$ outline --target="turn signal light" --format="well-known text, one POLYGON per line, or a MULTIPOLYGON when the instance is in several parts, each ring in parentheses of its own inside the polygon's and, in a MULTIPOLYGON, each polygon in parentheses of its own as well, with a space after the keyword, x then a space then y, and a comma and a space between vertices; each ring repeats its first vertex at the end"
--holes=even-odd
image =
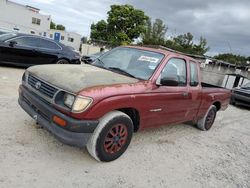
POLYGON ((53 116, 53 121, 57 124, 63 127, 67 126, 66 125, 66 121, 61 118, 57 116, 53 116))

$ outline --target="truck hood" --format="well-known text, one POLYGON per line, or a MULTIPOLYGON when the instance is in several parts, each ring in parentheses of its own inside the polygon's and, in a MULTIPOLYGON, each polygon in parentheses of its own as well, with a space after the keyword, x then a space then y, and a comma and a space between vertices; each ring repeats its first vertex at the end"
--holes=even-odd
POLYGON ((35 66, 28 68, 28 72, 33 75, 47 82, 60 88, 68 91, 73 93, 77 93, 88 87, 101 86, 106 86, 116 84, 130 84, 138 82, 140 80, 132 78, 100 68, 93 66, 85 64, 81 65, 73 65, 58 64, 54 65, 41 65, 35 66))

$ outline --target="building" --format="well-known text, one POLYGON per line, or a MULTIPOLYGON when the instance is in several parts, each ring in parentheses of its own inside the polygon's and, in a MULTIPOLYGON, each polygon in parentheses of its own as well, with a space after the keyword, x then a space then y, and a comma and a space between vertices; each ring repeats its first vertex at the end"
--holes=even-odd
POLYGON ((219 60, 207 56, 193 55, 189 55, 194 58, 198 61, 200 62, 201 72, 202 72, 201 77, 203 81, 214 85, 225 87, 229 89, 231 89, 240 85, 244 84, 250 80, 250 70, 248 66, 239 66, 231 64, 230 63, 219 60))
POLYGON ((0 0, 0 28, 7 29, 24 33, 38 35, 54 39, 61 42, 66 45, 71 46, 78 50, 80 46, 81 36, 79 34, 72 32, 53 30, 50 29, 51 15, 45 15, 40 13, 40 9, 26 5, 19 4, 8 0, 0 0))
POLYGON ((80 35, 77 33, 73 32, 69 32, 57 30, 52 29, 50 30, 49 31, 49 35, 48 37, 64 44, 68 46, 70 46, 77 50, 79 50, 81 43, 81 35, 80 35))
POLYGON ((7 0, 0 0, 0 27, 9 29, 22 32, 25 33, 47 36, 49 32, 51 17, 50 15, 43 15, 39 13, 40 10, 36 8, 31 6, 18 4, 7 0))

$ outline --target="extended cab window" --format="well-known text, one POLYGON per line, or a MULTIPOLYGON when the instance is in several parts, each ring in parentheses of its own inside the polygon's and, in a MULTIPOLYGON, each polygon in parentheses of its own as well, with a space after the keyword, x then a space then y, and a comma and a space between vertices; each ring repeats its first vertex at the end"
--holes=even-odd
POLYGON ((190 86, 197 86, 199 84, 198 75, 197 64, 195 62, 191 62, 190 60, 190 86))
POLYGON ((178 82, 178 86, 185 86, 187 82, 187 73, 186 64, 185 60, 177 58, 174 58, 170 59, 164 68, 161 74, 161 78, 164 78, 170 80, 174 80, 178 82))

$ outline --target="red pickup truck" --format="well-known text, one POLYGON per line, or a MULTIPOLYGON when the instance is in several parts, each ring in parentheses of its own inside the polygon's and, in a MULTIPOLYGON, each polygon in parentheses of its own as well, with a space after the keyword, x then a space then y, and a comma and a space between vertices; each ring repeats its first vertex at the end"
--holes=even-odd
POLYGON ((43 127, 64 143, 81 147, 87 146, 87 149, 94 158, 100 161, 111 161, 116 159, 122 155, 129 145, 134 132, 147 128, 157 127, 163 125, 176 124, 189 121, 194 122, 198 128, 204 131, 209 130, 213 124, 216 116, 217 111, 226 109, 229 103, 231 91, 204 83, 201 84, 199 64, 196 60, 182 54, 171 52, 166 50, 132 46, 117 47, 96 59, 94 63, 90 65, 85 64, 81 65, 40 65, 31 67, 23 74, 22 83, 19 88, 19 103, 21 107, 43 127))

